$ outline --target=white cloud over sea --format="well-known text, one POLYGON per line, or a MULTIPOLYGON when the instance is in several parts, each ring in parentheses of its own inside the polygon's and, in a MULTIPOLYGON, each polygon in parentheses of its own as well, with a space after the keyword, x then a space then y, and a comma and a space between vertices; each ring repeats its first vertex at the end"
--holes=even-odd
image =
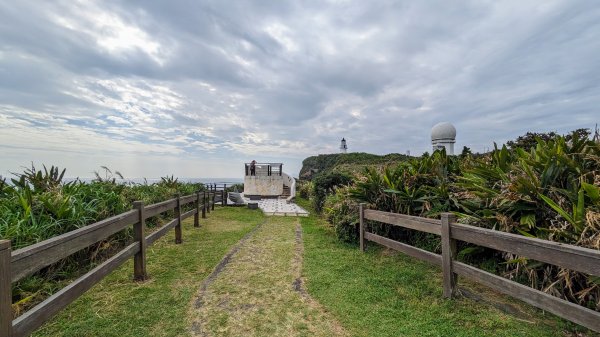
POLYGON ((384 154, 394 152, 418 154, 429 150, 429 129, 439 121, 452 121, 458 129, 457 148, 467 145, 476 152, 529 131, 565 131, 594 127, 600 115, 600 6, 594 1, 183 1, 1 1, 0 11, 0 176, 33 163, 66 167, 69 176, 88 177, 103 164, 120 171, 127 177, 156 177, 169 174, 185 177, 241 177, 245 160, 282 161, 289 172, 296 176, 303 158, 312 154, 337 152, 340 138, 347 138, 350 150, 384 154))

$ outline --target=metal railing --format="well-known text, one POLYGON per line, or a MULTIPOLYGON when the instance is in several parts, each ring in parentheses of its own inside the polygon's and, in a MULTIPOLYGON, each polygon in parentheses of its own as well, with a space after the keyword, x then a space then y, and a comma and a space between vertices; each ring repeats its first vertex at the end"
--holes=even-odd
POLYGON ((245 163, 245 176, 281 176, 283 171, 282 170, 283 163, 245 163))
POLYGON ((289 203, 295 198, 296 192, 296 183, 295 179, 291 176, 284 172, 283 171, 284 185, 287 185, 290 189, 290 196, 285 200, 289 203))

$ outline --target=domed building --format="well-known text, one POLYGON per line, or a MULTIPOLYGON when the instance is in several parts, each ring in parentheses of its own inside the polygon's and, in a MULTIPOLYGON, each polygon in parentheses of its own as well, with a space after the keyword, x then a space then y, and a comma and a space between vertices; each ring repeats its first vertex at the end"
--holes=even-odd
POLYGON ((432 147, 433 151, 439 150, 445 148, 447 155, 454 155, 454 145, 456 137, 456 129, 451 123, 447 122, 437 123, 432 129, 431 132, 431 137, 432 147))

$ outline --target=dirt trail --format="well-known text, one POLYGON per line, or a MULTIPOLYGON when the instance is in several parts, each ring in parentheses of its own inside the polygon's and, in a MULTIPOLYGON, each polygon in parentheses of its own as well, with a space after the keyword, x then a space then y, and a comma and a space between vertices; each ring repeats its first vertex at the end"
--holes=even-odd
POLYGON ((190 331, 193 336, 346 336, 345 332, 339 323, 329 314, 305 291, 301 275, 303 249, 301 228, 296 218, 280 217, 271 217, 238 243, 204 282, 189 310, 190 331))

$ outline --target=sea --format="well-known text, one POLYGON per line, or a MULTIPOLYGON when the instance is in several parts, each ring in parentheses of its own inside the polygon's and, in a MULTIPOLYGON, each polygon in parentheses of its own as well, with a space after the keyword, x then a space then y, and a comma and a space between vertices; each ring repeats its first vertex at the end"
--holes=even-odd
MULTIPOLYGON (((191 183, 216 184, 226 184, 230 185, 235 184, 240 184, 244 182, 244 178, 183 178, 177 177, 178 182, 191 183)), ((160 182, 162 178, 129 178, 121 179, 117 178, 116 181, 117 183, 130 184, 151 184, 160 182)), ((97 178, 76 178, 73 177, 69 178, 64 178, 63 181, 65 182, 69 182, 77 180, 77 179, 83 182, 88 183, 96 179, 97 178)))

